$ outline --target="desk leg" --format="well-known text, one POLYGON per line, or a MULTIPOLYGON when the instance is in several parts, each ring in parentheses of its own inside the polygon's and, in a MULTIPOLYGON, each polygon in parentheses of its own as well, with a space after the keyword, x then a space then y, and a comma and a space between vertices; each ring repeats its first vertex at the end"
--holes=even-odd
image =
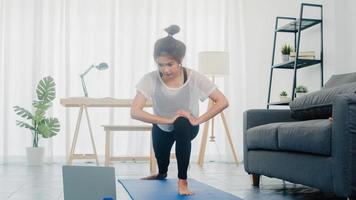
POLYGON ((83 110, 83 106, 81 106, 79 112, 78 116, 75 130, 72 143, 71 146, 70 154, 68 160, 68 164, 71 165, 72 163, 74 153, 78 137, 79 130, 82 117, 83 110))
POLYGON ((230 132, 228 128, 226 120, 223 112, 219 113, 221 114, 221 116, 224 126, 227 137, 232 151, 235 163, 237 164, 235 165, 238 165, 238 161, 235 148, 234 147, 230 132))
POLYGON ((110 153, 111 137, 110 131, 107 130, 106 132, 105 143, 105 166, 109 166, 110 164, 110 157, 111 157, 110 153))
POLYGON ((98 167, 99 165, 98 158, 95 144, 92 131, 91 125, 89 117, 88 111, 86 106, 84 106, 85 111, 86 113, 88 126, 89 128, 91 140, 94 153, 95 158, 97 165, 98 167))

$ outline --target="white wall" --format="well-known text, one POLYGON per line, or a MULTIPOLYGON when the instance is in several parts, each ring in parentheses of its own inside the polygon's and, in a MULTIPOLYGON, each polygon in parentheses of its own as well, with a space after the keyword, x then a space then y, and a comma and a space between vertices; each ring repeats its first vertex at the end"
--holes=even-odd
POLYGON ((335 48, 333 54, 335 57, 335 63, 334 70, 335 73, 344 73, 354 71, 356 71, 356 65, 355 61, 356 55, 356 47, 355 49, 356 43, 356 14, 354 11, 356 8, 356 1, 350 0, 344 0, 342 1, 338 1, 338 3, 335 3, 335 22, 334 26, 335 32, 335 48))
MULTIPOLYGON (((243 0, 244 18, 245 46, 246 62, 247 90, 246 94, 247 100, 247 108, 265 108, 267 99, 269 75, 271 62, 275 21, 276 16, 289 16, 298 18, 300 10, 300 6, 301 2, 323 4, 324 30, 324 82, 333 74, 344 73, 356 71, 356 65, 354 60, 356 40, 354 36, 356 31, 356 14, 352 12, 356 6, 356 2, 351 0, 335 1, 337 0, 316 1, 272 0, 268 1, 252 0, 243 0)), ((283 90, 291 91, 292 84, 293 70, 275 70, 274 75, 271 98, 277 100, 280 91, 283 90)), ((301 84, 305 85, 312 91, 316 90, 320 88, 320 69, 319 65, 299 70, 297 75, 298 79, 297 84, 301 84)), ((301 36, 301 50, 315 50, 317 54, 320 49, 320 25, 304 31, 301 36)), ((279 50, 282 43, 289 41, 293 43, 292 37, 288 37, 288 33, 279 33, 281 37, 277 42, 276 48, 277 50, 275 59, 278 63, 280 56, 279 50)), ((306 10, 306 17, 319 17, 319 9, 313 8, 306 10)))

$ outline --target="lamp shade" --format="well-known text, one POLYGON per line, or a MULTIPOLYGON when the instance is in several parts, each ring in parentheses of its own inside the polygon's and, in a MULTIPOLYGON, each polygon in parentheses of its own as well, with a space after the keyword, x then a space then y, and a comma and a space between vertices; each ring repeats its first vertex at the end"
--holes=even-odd
POLYGON ((103 70, 108 69, 108 64, 106 63, 99 63, 101 64, 94 66, 99 70, 103 70))
POLYGON ((229 57, 228 52, 220 51, 205 51, 199 53, 199 71, 204 74, 209 75, 219 76, 220 75, 227 75, 229 72, 229 57))

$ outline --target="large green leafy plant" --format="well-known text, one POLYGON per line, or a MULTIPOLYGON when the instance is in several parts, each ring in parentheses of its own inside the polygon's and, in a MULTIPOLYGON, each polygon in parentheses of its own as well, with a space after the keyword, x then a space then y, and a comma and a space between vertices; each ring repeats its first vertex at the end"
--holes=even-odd
POLYGON ((46 116, 46 112, 52 104, 52 102, 55 98, 56 94, 55 87, 55 83, 52 77, 48 76, 39 81, 36 91, 37 95, 37 100, 34 100, 32 104, 33 108, 33 113, 32 113, 24 108, 18 106, 14 106, 14 111, 15 109, 16 114, 27 120, 30 120, 30 124, 25 122, 17 120, 16 124, 21 127, 26 128, 31 130, 33 137, 33 142, 32 147, 38 147, 40 136, 44 138, 49 138, 57 135, 60 130, 60 124, 57 118, 49 117, 46 116))

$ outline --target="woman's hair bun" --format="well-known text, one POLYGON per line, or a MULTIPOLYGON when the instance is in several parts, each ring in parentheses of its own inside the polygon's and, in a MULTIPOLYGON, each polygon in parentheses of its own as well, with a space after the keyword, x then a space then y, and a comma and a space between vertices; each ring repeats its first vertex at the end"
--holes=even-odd
POLYGON ((186 50, 186 47, 184 43, 174 38, 173 35, 179 32, 181 28, 177 25, 172 25, 164 29, 168 34, 169 35, 159 39, 155 42, 154 49, 154 57, 155 61, 159 56, 164 56, 168 55, 173 57, 175 58, 177 62, 181 63, 183 58, 184 58, 186 50))
POLYGON ((172 36, 180 31, 180 27, 177 25, 172 25, 164 29, 168 34, 168 35, 172 36))

